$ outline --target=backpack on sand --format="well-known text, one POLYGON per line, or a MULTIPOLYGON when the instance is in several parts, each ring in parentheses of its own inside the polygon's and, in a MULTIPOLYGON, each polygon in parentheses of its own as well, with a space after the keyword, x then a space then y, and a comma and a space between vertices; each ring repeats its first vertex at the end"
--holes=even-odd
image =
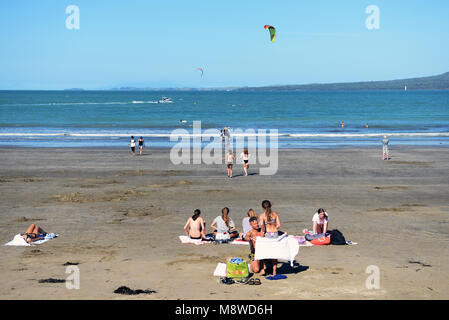
POLYGON ((330 239, 331 237, 331 242, 329 242, 333 245, 346 245, 346 241, 344 236, 343 235, 338 229, 335 229, 330 232, 331 234, 330 239))

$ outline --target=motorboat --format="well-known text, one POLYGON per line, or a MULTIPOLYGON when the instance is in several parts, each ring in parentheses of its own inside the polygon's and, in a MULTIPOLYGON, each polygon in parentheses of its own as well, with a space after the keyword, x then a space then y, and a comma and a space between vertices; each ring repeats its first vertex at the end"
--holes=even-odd
POLYGON ((157 102, 159 103, 173 103, 172 99, 167 97, 162 97, 162 99, 157 102))

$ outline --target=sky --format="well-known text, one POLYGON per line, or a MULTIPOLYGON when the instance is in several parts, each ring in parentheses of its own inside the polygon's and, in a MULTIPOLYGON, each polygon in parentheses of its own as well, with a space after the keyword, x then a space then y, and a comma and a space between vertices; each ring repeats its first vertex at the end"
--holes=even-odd
POLYGON ((201 0, 182 1, 168 0, 53 0, 0 0, 0 89, 58 90, 68 88, 105 89, 124 86, 147 87, 208 87, 253 86, 386 80, 435 75, 449 71, 449 0, 424 1, 420 0, 287 0, 272 1, 258 0, 233 1, 201 0), (67 18, 66 7, 76 5, 79 9, 79 29, 69 29, 66 25, 67 18), (365 9, 373 4, 379 8, 379 29, 368 29, 365 22, 370 15, 365 9), (263 28, 267 23, 277 29, 277 39, 271 43, 268 31, 263 28), (204 68, 203 78, 196 68, 204 68))

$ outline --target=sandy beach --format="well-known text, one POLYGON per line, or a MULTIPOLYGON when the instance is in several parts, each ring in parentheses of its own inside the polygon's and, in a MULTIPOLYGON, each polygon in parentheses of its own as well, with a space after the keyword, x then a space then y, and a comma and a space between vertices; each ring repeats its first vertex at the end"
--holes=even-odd
POLYGON ((169 149, 145 150, 144 155, 132 157, 128 149, 28 148, 0 148, 0 240, 2 245, 34 223, 60 236, 39 246, 27 247, 0 247, 0 299, 328 299, 449 299, 449 153, 447 148, 423 147, 396 147, 391 150, 391 161, 382 161, 380 148, 300 149, 279 151, 279 170, 275 176, 260 176, 257 165, 250 167, 250 176, 244 177, 241 163, 234 166, 234 179, 227 178, 225 165, 173 165, 169 159, 169 149), (301 230, 312 226, 312 215, 322 206, 330 215, 330 229, 336 228, 359 245, 301 247, 293 269, 286 263, 279 262, 279 272, 287 275, 288 279, 277 281, 262 280, 262 286, 221 285, 213 273, 218 262, 225 262, 227 257, 246 257, 249 251, 248 246, 225 244, 220 245, 208 244, 203 245, 181 244, 178 238, 188 217, 199 207, 211 233, 210 224, 226 205, 230 210, 230 216, 241 231, 241 221, 250 207, 262 213, 260 204, 263 199, 269 199, 280 216, 283 230, 292 235, 302 235, 301 230), (80 289, 68 290, 64 283, 38 283, 42 278, 66 279, 66 262, 78 263, 80 274, 80 289), (364 272, 372 264, 380 269, 380 289, 368 289, 364 283, 370 274, 364 272), (120 286, 157 291, 150 295, 125 296, 113 293, 120 286))

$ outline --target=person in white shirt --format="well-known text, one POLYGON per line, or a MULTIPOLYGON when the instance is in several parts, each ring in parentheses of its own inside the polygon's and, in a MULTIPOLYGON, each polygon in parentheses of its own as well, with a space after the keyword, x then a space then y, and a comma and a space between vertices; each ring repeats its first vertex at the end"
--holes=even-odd
POLYGON ((326 233, 328 229, 328 225, 329 219, 327 212, 326 213, 324 209, 321 208, 317 210, 317 211, 314 215, 312 220, 313 222, 313 233, 316 234, 322 233, 326 233))
POLYGON ((212 223, 210 227, 214 229, 215 239, 218 240, 230 240, 234 238, 238 237, 238 232, 235 227, 235 224, 229 216, 229 208, 226 207, 222 209, 222 215, 215 218, 212 223))
POLYGON ((131 139, 129 145, 131 149, 132 154, 134 157, 135 153, 136 141, 134 140, 134 136, 131 136, 131 139))
POLYGON ((244 217, 242 220, 242 225, 243 233, 240 234, 240 236, 243 240, 245 238, 247 233, 251 230, 252 230, 252 226, 250 224, 250 218, 254 217, 258 218, 256 213, 255 212, 252 208, 250 208, 247 213, 247 217, 244 217))
POLYGON ((384 137, 382 141, 383 148, 383 152, 382 159, 385 160, 389 160, 389 152, 388 148, 389 140, 388 140, 386 135, 384 135, 384 137))
POLYGON ((240 153, 239 158, 243 159, 243 163, 244 173, 245 176, 248 176, 249 163, 249 158, 250 154, 248 153, 248 149, 245 148, 241 154, 240 153))

